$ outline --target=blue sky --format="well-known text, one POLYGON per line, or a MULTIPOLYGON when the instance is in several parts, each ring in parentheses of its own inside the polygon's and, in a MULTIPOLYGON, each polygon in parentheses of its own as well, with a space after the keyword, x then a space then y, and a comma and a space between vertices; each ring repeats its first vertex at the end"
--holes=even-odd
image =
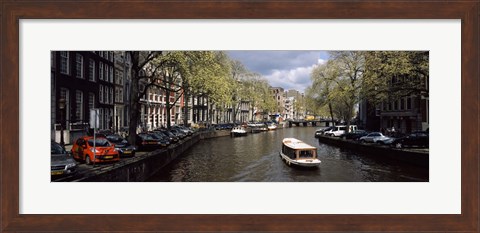
POLYGON ((258 73, 267 79, 270 85, 274 87, 282 87, 286 90, 295 89, 302 92, 311 84, 310 73, 315 66, 324 62, 328 59, 328 53, 325 51, 226 51, 232 59, 241 61, 250 71, 258 73))

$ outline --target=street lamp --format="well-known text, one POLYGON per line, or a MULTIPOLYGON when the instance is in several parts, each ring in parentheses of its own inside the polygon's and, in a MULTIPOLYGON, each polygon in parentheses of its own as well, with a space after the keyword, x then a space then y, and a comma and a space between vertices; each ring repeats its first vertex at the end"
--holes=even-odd
POLYGON ((66 100, 64 98, 60 98, 58 104, 60 111, 60 127, 61 131, 60 140, 60 144, 64 150, 65 148, 64 136, 63 127, 64 116, 65 104, 66 100))

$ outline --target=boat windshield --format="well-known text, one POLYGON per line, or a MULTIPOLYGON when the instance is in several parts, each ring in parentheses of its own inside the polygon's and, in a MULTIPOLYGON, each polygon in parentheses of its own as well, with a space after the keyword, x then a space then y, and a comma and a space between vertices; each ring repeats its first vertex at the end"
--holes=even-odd
POLYGON ((299 158, 313 158, 314 156, 314 151, 312 150, 302 150, 300 151, 299 152, 299 158))

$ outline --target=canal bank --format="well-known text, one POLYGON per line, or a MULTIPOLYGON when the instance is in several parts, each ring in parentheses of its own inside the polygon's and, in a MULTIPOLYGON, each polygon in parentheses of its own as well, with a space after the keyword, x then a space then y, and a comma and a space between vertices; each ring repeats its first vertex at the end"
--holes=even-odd
POLYGON ((140 182, 144 181, 174 160, 184 152, 201 140, 205 139, 229 136, 229 131, 206 131, 197 133, 183 140, 176 144, 164 149, 160 149, 137 156, 125 162, 116 163, 109 166, 96 168, 86 176, 76 179, 67 181, 88 182, 140 182))
POLYGON ((429 164, 429 155, 428 151, 401 149, 389 148, 391 147, 370 143, 372 144, 363 143, 356 141, 343 139, 341 138, 326 136, 318 136, 318 140, 319 142, 355 151, 367 155, 375 156, 375 158, 382 159, 395 160, 404 162, 419 166, 428 168, 429 164))

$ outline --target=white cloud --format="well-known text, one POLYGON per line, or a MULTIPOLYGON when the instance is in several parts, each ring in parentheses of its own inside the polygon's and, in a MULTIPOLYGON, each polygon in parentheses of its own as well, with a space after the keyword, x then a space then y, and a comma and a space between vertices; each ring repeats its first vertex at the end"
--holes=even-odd
POLYGON ((228 51, 229 55, 234 59, 241 61, 250 71, 256 72, 262 75, 268 80, 270 85, 274 87, 281 87, 287 90, 294 89, 303 92, 311 84, 310 75, 312 69, 318 65, 326 62, 328 58, 328 53, 324 51, 228 51))
POLYGON ((271 74, 264 76, 269 82, 272 87, 282 87, 286 90, 294 89, 299 91, 304 92, 307 87, 311 84, 310 74, 315 67, 326 62, 326 60, 319 58, 317 61, 317 63, 307 67, 297 67, 293 69, 283 70, 278 70, 276 69, 271 72, 271 74))

